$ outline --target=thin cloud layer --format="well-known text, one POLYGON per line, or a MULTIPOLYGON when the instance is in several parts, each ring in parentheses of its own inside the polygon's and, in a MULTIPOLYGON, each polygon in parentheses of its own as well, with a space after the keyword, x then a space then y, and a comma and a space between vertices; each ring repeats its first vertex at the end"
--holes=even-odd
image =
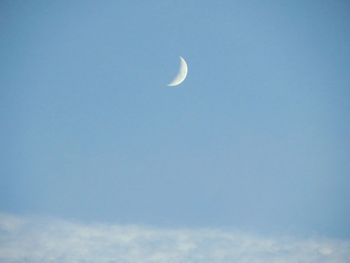
POLYGON ((316 238, 312 239, 270 238, 241 233, 210 229, 175 229, 153 228, 141 226, 96 224, 90 225, 50 219, 24 218, 2 214, 0 218, 0 262, 93 262, 152 263, 222 263, 226 262, 247 263, 295 263, 299 262, 318 263, 343 263, 350 262, 350 240, 343 240, 316 238))

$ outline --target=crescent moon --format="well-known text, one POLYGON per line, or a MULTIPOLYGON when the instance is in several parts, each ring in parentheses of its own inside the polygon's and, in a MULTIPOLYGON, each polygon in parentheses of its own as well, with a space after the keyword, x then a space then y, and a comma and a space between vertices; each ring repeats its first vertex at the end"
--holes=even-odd
POLYGON ((188 67, 186 62, 184 58, 180 56, 180 66, 179 71, 175 78, 167 85, 170 86, 177 86, 183 82, 186 78, 188 71, 188 67))

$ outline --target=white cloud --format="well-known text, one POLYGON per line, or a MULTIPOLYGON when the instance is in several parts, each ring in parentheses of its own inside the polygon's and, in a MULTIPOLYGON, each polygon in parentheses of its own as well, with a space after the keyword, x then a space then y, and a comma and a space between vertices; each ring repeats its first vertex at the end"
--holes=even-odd
POLYGON ((350 240, 342 240, 318 238, 308 239, 301 239, 264 237, 241 233, 211 229, 175 229, 153 228, 143 226, 95 224, 91 225, 50 219, 23 218, 2 214, 0 218, 0 262, 75 262, 158 263, 222 263, 226 262, 245 263, 295 263, 299 262, 318 263, 335 263, 350 262, 350 240))

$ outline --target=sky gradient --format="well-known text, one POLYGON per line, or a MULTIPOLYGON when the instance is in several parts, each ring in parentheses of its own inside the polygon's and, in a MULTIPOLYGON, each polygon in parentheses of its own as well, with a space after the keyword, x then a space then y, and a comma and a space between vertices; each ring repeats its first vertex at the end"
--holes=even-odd
POLYGON ((0 121, 0 212, 20 215, 40 215, 91 222, 110 222, 177 227, 217 227, 269 233, 291 233, 295 235, 320 235, 350 239, 350 73, 350 5, 345 1, 155 1, 0 1, 0 121), (177 73, 180 55, 188 62, 189 71, 187 79, 177 88, 166 87, 177 73))

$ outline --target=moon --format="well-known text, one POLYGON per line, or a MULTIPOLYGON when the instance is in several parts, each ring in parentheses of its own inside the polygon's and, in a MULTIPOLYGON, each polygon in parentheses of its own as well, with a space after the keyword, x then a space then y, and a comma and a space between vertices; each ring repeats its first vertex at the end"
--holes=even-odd
POLYGON ((183 82, 186 78, 188 71, 188 67, 186 62, 184 58, 180 56, 180 66, 178 74, 177 73, 176 77, 167 85, 172 87, 177 86, 183 82))

